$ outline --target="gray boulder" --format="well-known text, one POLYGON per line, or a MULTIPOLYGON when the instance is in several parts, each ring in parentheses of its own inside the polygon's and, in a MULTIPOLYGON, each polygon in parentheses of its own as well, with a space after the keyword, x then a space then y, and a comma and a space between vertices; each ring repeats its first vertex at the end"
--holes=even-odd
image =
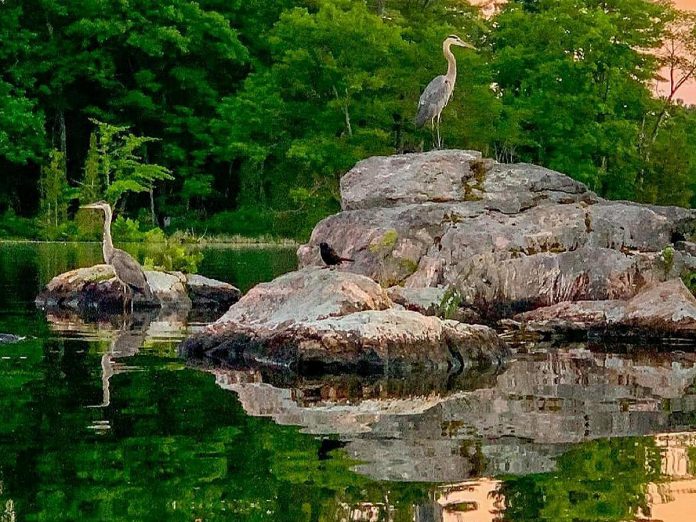
POLYGON ((477 152, 455 150, 372 158, 360 162, 340 180, 343 211, 325 219, 316 225, 309 242, 298 249, 300 267, 321 265, 317 244, 325 240, 342 255, 356 260, 339 268, 369 277, 386 287, 401 286, 408 288, 440 287, 456 289, 462 304, 492 318, 509 317, 515 313, 564 301, 583 300, 629 299, 647 284, 669 280, 696 266, 688 241, 696 228, 696 214, 693 210, 604 200, 578 182, 558 172, 529 164, 501 164, 481 158, 477 152))
POLYGON ((405 309, 415 311, 428 316, 437 316, 441 318, 451 319, 465 323, 476 324, 482 322, 479 314, 471 308, 460 305, 458 293, 441 287, 410 287, 392 286, 387 291, 389 296, 395 304, 400 305, 405 309))
MULTIPOLYGON (((124 294, 111 266, 102 264, 86 268, 80 268, 55 276, 35 299, 36 306, 42 309, 65 309, 80 312, 96 311, 107 312, 118 312, 124 309, 124 294)), ((197 307, 221 311, 226 309, 240 298, 241 292, 232 285, 198 276, 184 274, 180 272, 163 272, 146 270, 145 274, 153 294, 153 300, 147 300, 141 295, 134 295, 134 308, 160 307, 183 308, 188 309, 197 307)))
POLYGON ((395 286, 389 288, 387 292, 392 301, 397 304, 402 306, 407 310, 415 311, 428 316, 442 316, 442 305, 446 298, 447 293, 446 289, 437 287, 409 288, 395 286))
POLYGON ((299 372, 354 370, 368 370, 429 368, 443 370, 454 370, 475 364, 496 365, 508 351, 492 329, 478 325, 467 325, 396 308, 381 286, 369 278, 355 274, 318 268, 309 268, 284 275, 270 282, 257 285, 215 323, 187 340, 180 347, 181 354, 192 359, 206 359, 229 364, 271 365, 290 368, 299 372))

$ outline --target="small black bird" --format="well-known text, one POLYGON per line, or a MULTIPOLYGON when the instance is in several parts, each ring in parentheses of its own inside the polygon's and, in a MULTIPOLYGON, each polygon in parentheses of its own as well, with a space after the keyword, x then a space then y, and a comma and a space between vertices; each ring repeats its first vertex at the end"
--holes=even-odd
POLYGON ((320 251, 321 257, 324 262, 327 266, 335 266, 340 264, 343 262, 354 262, 354 259, 340 257, 334 249, 325 242, 320 242, 320 251))

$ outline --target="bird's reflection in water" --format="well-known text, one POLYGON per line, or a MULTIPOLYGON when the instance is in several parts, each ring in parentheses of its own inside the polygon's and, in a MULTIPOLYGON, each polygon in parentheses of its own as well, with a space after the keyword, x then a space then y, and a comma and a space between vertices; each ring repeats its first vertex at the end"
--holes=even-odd
MULTIPOLYGON (((100 358, 102 397, 101 403, 88 405, 85 407, 106 411, 111 403, 111 380, 114 375, 141 370, 138 366, 127 361, 138 354, 146 341, 163 342, 178 342, 191 332, 202 326, 202 324, 189 325, 188 320, 189 310, 172 308, 137 310, 133 313, 115 314, 103 314, 87 316, 66 310, 52 311, 47 314, 47 320, 52 331, 59 334, 63 339, 70 338, 91 342, 108 341, 108 347, 100 358)), ((108 418, 93 418, 88 428, 97 433, 106 433, 111 427, 108 418)))
POLYGON ((115 331, 108 350, 101 358, 102 380, 102 403, 93 407, 108 407, 110 403, 110 380, 113 375, 130 371, 137 371, 138 367, 124 363, 123 358, 131 357, 137 354, 143 345, 153 318, 151 313, 137 313, 124 316, 124 322, 119 330, 115 331))

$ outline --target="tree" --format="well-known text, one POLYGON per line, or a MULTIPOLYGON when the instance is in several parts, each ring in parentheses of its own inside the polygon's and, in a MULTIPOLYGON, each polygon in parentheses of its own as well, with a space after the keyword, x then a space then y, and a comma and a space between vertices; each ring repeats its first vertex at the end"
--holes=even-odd
POLYGON ((492 36, 495 54, 493 63, 504 106, 512 113, 521 130, 516 148, 519 159, 536 163, 567 173, 608 197, 633 197, 636 174, 639 168, 638 142, 643 115, 652 107, 650 93, 646 85, 655 75, 659 63, 654 57, 640 50, 658 47, 669 12, 664 5, 644 0, 585 1, 579 9, 575 0, 541 1, 530 4, 510 3, 496 19, 498 28, 492 36))
POLYGON ((57 227, 67 220, 67 211, 68 203, 72 196, 73 192, 68 184, 65 166, 65 154, 55 149, 50 152, 48 164, 44 165, 41 170, 40 188, 41 192, 41 208, 44 224, 48 226, 57 227))
POLYGON ((641 179, 637 194, 640 200, 649 203, 664 205, 678 205, 686 207, 693 206, 696 186, 696 151, 693 146, 696 141, 696 109, 674 104, 669 110, 670 116, 660 125, 661 131, 646 146, 641 179))
POLYGON ((97 201, 102 198, 103 191, 100 170, 100 160, 99 151, 97 147, 97 134, 93 132, 90 136, 90 142, 89 147, 85 161, 83 179, 81 183, 79 196, 80 202, 87 203, 97 201))
MULTIPOLYGON (((144 192, 153 193, 155 181, 172 180, 171 171, 161 165, 146 163, 143 158, 147 144, 158 141, 157 139, 150 137, 137 136, 131 133, 127 133, 128 127, 116 126, 96 120, 92 120, 97 126, 96 135, 93 141, 95 148, 91 150, 92 157, 89 164, 90 169, 95 169, 97 161, 105 183, 105 195, 113 208, 117 206, 127 192, 139 193, 144 192), (93 157, 98 153, 98 158, 93 157)), ((94 176, 94 172, 90 172, 90 176, 94 176)))
MULTIPOLYGON (((240 93, 223 100, 215 126, 218 133, 218 156, 227 162, 240 164, 238 205, 262 207, 265 212, 280 212, 287 230, 302 228, 304 234, 318 219, 338 207, 338 178, 359 160, 371 155, 417 150, 429 132, 417 133, 412 123, 420 91, 435 74, 442 74, 445 64, 441 49, 443 36, 456 30, 434 11, 428 28, 422 29, 416 19, 409 25, 401 14, 394 14, 395 22, 380 17, 361 2, 319 0, 310 8, 295 8, 285 12, 268 36, 272 65, 258 69, 248 77, 240 93)), ((474 130, 476 125, 495 120, 485 108, 496 105, 495 94, 489 89, 490 79, 480 57, 462 55, 462 82, 446 117, 445 139, 452 146, 464 146, 473 142, 484 146, 490 126, 484 123, 480 134, 474 130), (458 100, 469 95, 468 103, 458 100)), ((476 20, 471 11, 455 11, 459 25, 473 26, 476 20)), ((418 21, 425 15, 419 10, 418 21)))
POLYGON ((662 46, 657 50, 656 54, 663 69, 664 77, 660 76, 658 87, 663 86, 664 93, 662 106, 654 122, 649 137, 651 141, 655 140, 663 121, 674 101, 675 97, 685 84, 694 78, 696 74, 696 15, 691 12, 672 10, 673 17, 667 25, 662 38, 662 46))

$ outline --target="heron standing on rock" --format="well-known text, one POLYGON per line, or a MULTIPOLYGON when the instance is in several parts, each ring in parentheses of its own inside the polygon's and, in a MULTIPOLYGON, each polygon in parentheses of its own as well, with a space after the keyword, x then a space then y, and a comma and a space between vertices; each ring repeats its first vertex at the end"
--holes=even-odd
POLYGON ((428 121, 430 121, 432 130, 437 129, 437 137, 436 144, 437 148, 441 148, 440 127, 440 119, 442 111, 448 103, 452 96, 457 76, 457 67, 456 60, 451 50, 452 45, 473 49, 476 47, 464 41, 459 37, 455 35, 450 35, 443 41, 443 52, 448 64, 447 74, 436 77, 430 82, 421 95, 419 101, 415 125, 420 128, 428 121))
POLYGON ((100 210, 104 211, 103 241, 103 255, 105 263, 112 267, 127 300, 130 296, 131 312, 133 308, 133 302, 132 297, 136 292, 141 294, 148 300, 152 300, 152 292, 146 278, 142 268, 138 262, 129 254, 122 250, 114 248, 112 241, 111 234, 112 211, 110 205, 104 201, 101 201, 82 206, 82 208, 100 210))

